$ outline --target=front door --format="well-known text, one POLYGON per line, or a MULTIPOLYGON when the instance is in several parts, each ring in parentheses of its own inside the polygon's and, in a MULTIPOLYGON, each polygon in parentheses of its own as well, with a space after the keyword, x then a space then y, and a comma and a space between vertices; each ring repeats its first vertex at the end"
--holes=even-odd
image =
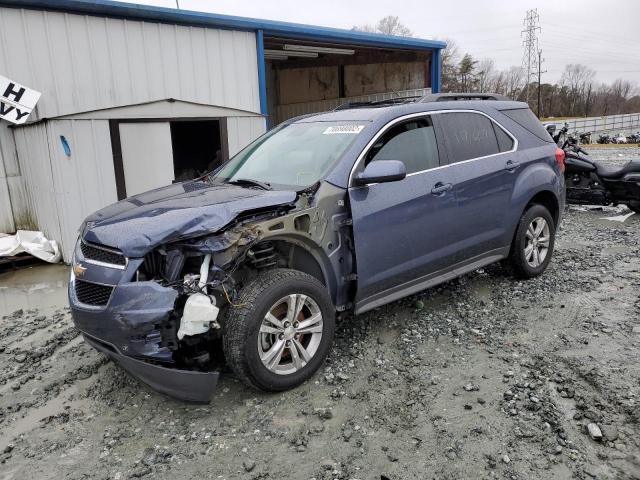
POLYGON ((402 160, 407 170, 407 177, 401 181, 350 187, 349 193, 352 216, 357 268, 356 312, 362 311, 404 296, 408 290, 419 291, 421 282, 452 265, 456 254, 456 214, 457 204, 454 192, 456 181, 450 168, 441 166, 433 125, 430 117, 426 116, 397 123, 386 130, 376 139, 356 168, 356 174, 369 163, 378 160, 402 160))

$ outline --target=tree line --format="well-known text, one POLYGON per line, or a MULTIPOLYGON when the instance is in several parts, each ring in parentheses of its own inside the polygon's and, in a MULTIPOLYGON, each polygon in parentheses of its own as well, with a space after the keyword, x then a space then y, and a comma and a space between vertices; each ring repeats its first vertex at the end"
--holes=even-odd
POLYGON ((449 39, 442 55, 442 92, 473 92, 484 93, 489 92, 501 94, 515 100, 527 101, 531 109, 542 117, 569 117, 609 115, 640 112, 640 98, 632 82, 620 78, 609 84, 595 81, 596 71, 584 65, 575 63, 566 65, 559 81, 553 84, 540 82, 540 105, 538 105, 538 81, 527 81, 527 74, 523 68, 515 66, 505 70, 497 70, 492 59, 477 60, 467 53, 461 56, 455 41, 449 39))
MULTIPOLYGON (((595 81, 596 71, 584 65, 575 63, 567 65, 558 82, 554 83, 540 82, 540 102, 538 106, 538 82, 529 80, 523 68, 515 66, 504 70, 496 69, 493 59, 475 59, 468 53, 461 54, 460 50, 455 41, 451 39, 445 39, 448 47, 442 51, 442 92, 451 92, 498 93, 518 101, 527 101, 531 109, 542 117, 568 117, 609 115, 640 112, 640 95, 635 85, 625 79, 618 79, 609 84, 595 81)), ((353 26, 352 30, 380 33, 399 36, 413 36, 413 32, 402 24, 398 16, 386 16, 374 25, 353 26)))

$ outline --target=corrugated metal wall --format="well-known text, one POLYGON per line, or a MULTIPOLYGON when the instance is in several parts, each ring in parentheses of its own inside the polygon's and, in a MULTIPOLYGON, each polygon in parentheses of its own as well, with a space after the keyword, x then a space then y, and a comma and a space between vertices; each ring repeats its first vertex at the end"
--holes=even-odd
POLYGON ((0 8, 0 73, 43 93, 32 120, 171 98, 259 113, 256 42, 255 33, 162 24, 46 11, 0 8))
POLYGON ((65 259, 69 260, 81 221, 90 213, 117 200, 110 142, 109 124, 107 120, 53 120, 14 130, 19 157, 24 158, 22 175, 29 186, 27 200, 30 214, 37 225, 47 237, 59 241, 65 259), (71 155, 67 156, 62 148, 61 135, 65 137, 71 149, 71 155))
POLYGON ((13 218, 13 212, 8 183, 4 157, 6 148, 10 143, 14 143, 10 137, 11 132, 9 132, 5 125, 0 125, 0 232, 13 232, 15 229, 15 224, 13 218))
POLYGON ((29 215, 25 186, 19 165, 13 131, 6 122, 0 122, 0 232, 12 232, 16 229, 32 229, 34 225, 29 215), (4 195, 8 192, 8 198, 4 195))
POLYGON ((87 214, 117 200, 108 122, 109 118, 155 118, 231 116, 228 124, 229 146, 231 155, 265 131, 265 122, 260 113, 255 33, 173 25, 55 12, 0 7, 0 73, 43 93, 30 121, 49 119, 42 122, 9 130, 6 125, 0 125, 0 232, 11 232, 16 228, 38 229, 61 243, 65 260, 69 260, 78 227, 87 214), (64 134, 71 146, 71 157, 64 155, 59 136, 64 134), (170 104, 166 99, 179 100, 170 104))
POLYGON ((261 135, 266 131, 265 119, 261 117, 228 117, 227 121, 229 153, 230 157, 234 155, 252 141, 261 135))

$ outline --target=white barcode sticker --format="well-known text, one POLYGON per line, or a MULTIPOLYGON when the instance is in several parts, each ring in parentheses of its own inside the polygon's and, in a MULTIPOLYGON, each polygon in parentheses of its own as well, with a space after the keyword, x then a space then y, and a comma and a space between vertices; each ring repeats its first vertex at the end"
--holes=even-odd
POLYGON ((323 133, 324 135, 337 134, 358 134, 364 129, 364 125, 359 125, 352 124, 348 125, 340 125, 327 127, 323 133))

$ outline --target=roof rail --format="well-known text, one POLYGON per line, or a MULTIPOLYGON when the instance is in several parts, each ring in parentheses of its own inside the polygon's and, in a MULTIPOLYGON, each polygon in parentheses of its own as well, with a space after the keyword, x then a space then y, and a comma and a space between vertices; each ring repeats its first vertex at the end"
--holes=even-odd
POLYGON ((381 107, 411 103, 418 103, 424 96, 408 96, 406 97, 398 97, 389 99, 373 101, 364 101, 348 102, 340 105, 332 111, 336 111, 357 108, 372 108, 381 107))
POLYGON ((419 101, 421 103, 466 100, 484 100, 507 101, 512 100, 503 95, 492 93, 470 93, 445 93, 429 94, 422 97, 419 101))

